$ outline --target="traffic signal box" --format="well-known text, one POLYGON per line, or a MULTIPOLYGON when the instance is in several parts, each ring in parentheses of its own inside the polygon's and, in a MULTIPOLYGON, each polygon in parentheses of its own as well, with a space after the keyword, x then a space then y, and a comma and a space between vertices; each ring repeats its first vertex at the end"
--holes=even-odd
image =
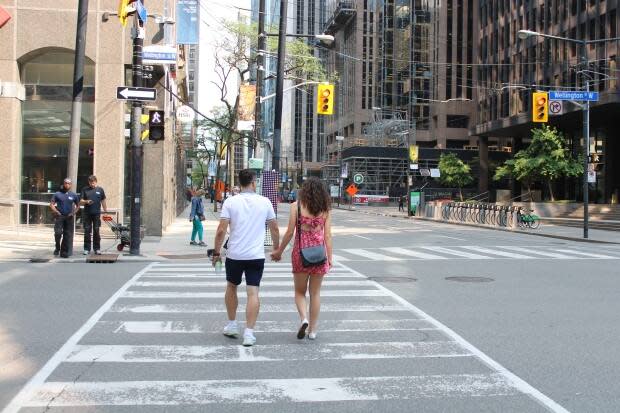
POLYGON ((149 113, 149 140, 159 141, 164 139, 165 124, 164 119, 164 111, 156 110, 151 110, 149 113))
POLYGON ((549 104, 547 92, 534 92, 533 95, 533 122, 541 123, 548 122, 548 108, 549 104))
POLYGON ((333 115, 334 109, 334 84, 319 84, 318 87, 317 110, 317 113, 323 115, 333 115))

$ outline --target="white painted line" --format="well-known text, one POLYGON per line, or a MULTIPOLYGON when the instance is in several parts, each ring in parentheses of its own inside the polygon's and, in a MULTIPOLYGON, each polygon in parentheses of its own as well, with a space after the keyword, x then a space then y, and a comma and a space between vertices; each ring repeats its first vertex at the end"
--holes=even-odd
POLYGON ((468 249, 470 250, 487 254, 492 254, 505 257, 517 259, 532 259, 533 257, 525 255, 493 249, 486 248, 478 246, 461 246, 460 248, 468 249))
MULTIPOLYGON (((215 274, 215 269, 211 267, 212 268, 169 268, 153 269, 148 272, 151 273, 156 274, 163 273, 182 273, 205 274, 215 274)), ((291 272, 291 267, 290 263, 287 267, 269 268, 265 266, 264 272, 272 272, 276 273, 285 272, 291 272)))
POLYGON ((232 362, 245 361, 251 362, 266 361, 324 360, 363 359, 371 359, 457 357, 473 356, 467 350, 454 341, 414 342, 339 343, 329 343, 310 346, 302 346, 298 344, 262 345, 254 347, 251 353, 246 352, 240 360, 238 347, 229 345, 221 346, 146 345, 78 345, 64 362, 71 363, 160 363, 175 362, 186 363, 232 362))
POLYGON ((1 413, 16 413, 23 407, 25 402, 35 390, 41 386, 50 375, 67 357, 73 350, 77 344, 92 328, 101 317, 106 312, 112 307, 114 303, 130 286, 135 281, 145 272, 152 267, 153 262, 139 272, 128 281, 105 302, 86 322, 82 327, 75 332, 51 358, 29 381, 12 400, 1 413))
MULTIPOLYGON (((141 277, 141 279, 156 279, 173 278, 202 279, 225 280, 225 275, 204 275, 190 274, 150 275, 146 274, 141 277)), ((355 274, 350 274, 346 272, 336 270, 332 269, 326 276, 326 279, 337 278, 347 278, 362 279, 367 277, 361 277, 355 274)), ((293 276, 291 272, 284 274, 267 274, 263 275, 262 280, 279 279, 292 279, 293 276)))
POLYGON ((422 248, 427 250, 444 253, 445 254, 449 254, 469 259, 493 259, 493 257, 483 256, 484 255, 475 254, 447 248, 436 246, 423 246, 422 248))
POLYGON ((353 234, 353 236, 367 240, 372 240, 372 239, 367 237, 355 234, 353 234))
POLYGON ((333 254, 332 253, 332 257, 335 262, 349 261, 351 261, 347 258, 339 255, 333 254))
MULTIPOLYGON (((211 262, 207 260, 205 254, 205 258, 201 264, 201 262, 187 263, 159 263, 153 267, 152 271, 162 269, 166 269, 171 270, 171 269, 196 268, 213 268, 211 262)), ((281 267, 290 266, 290 263, 280 263, 272 262, 267 260, 265 263, 265 268, 276 268, 281 267)))
MULTIPOLYGON (((110 312, 119 313, 185 313, 189 314, 206 313, 225 313, 226 310, 224 304, 216 303, 218 304, 155 304, 151 305, 139 304, 117 304, 110 309, 110 312)), ((356 305, 352 305, 349 303, 321 303, 321 312, 385 312, 404 311, 408 310, 400 305, 381 305, 373 304, 366 305, 362 304, 356 305)), ((261 303, 260 314, 271 313, 298 313, 292 300, 290 304, 277 304, 261 303)), ((238 313, 245 312, 245 304, 240 303, 238 309, 238 313)))
MULTIPOLYGON (((205 323, 189 321, 99 321, 97 325, 111 330, 115 333, 142 334, 194 334, 221 333, 222 329, 221 323, 205 323)), ((365 332, 388 331, 428 331, 437 330, 426 321, 418 319, 401 319, 397 320, 321 320, 321 333, 338 332, 365 332)), ((282 333, 295 332, 299 327, 298 323, 291 321, 257 321, 255 331, 262 333, 282 333)))
POLYGON ((365 249, 345 249, 342 251, 346 251, 348 253, 366 258, 377 261, 402 261, 403 259, 372 252, 365 249))
MULTIPOLYGON (((165 299, 172 298, 212 298, 223 299, 223 292, 185 292, 163 291, 127 291, 120 296, 123 298, 165 299)), ((379 297, 386 296, 385 292, 378 290, 325 290, 321 292, 321 297, 379 297)), ((260 291, 260 298, 292 298, 292 291, 260 291)))
MULTIPOLYGON (((226 287, 226 280, 222 280, 218 282, 196 281, 139 281, 134 284, 134 286, 143 287, 185 287, 189 288, 194 287, 226 287)), ((374 286, 374 284, 367 280, 361 279, 354 281, 345 281, 331 280, 327 276, 322 283, 322 286, 348 286, 352 287, 367 286, 374 286)), ((294 283, 291 275, 289 275, 290 281, 268 281, 264 282, 264 286, 275 287, 293 287, 294 283)))
POLYGON ((452 239, 460 241, 466 241, 468 240, 460 238, 449 236, 441 235, 437 235, 435 236, 440 237, 452 239))
POLYGON ((243 403, 250 404, 355 401, 399 400, 433 398, 491 397, 519 395, 513 386, 501 374, 455 374, 443 375, 385 377, 355 377, 288 379, 242 380, 93 382, 50 382, 45 384, 28 403, 27 407, 110 406, 158 406, 172 406, 243 403))
POLYGON ((552 258, 559 259, 580 259, 582 258, 573 257, 566 255, 557 253, 542 251, 539 249, 510 246, 499 246, 498 248, 506 249, 529 254, 533 254, 552 258))
POLYGON ((563 252, 565 253, 582 255, 588 257, 600 259, 620 259, 619 257, 610 256, 606 255, 590 253, 567 249, 556 249, 555 251, 563 252))
POLYGON ((430 254, 418 251, 397 247, 387 247, 382 249, 387 251, 391 253, 403 255, 420 259, 435 260, 441 259, 445 259, 445 257, 430 254))
MULTIPOLYGON (((528 395, 545 407, 551 411, 557 413, 570 413, 566 409, 519 377, 477 348, 451 329, 419 308, 390 290, 377 283, 378 287, 384 290, 403 306, 413 311, 416 315, 434 325, 447 336, 452 338, 470 352, 477 357, 490 368, 498 373, 505 378, 517 388, 521 392, 528 395)), ((350 268, 349 271, 364 275, 350 268)))

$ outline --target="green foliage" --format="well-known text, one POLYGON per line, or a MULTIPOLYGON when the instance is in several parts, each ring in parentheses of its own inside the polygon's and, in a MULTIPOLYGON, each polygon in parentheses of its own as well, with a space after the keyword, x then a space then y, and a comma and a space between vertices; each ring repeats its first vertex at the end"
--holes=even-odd
POLYGON ((461 199, 463 199, 461 190, 461 188, 470 184, 475 180, 471 174, 471 167, 460 159, 453 153, 447 153, 441 155, 439 163, 440 175, 439 179, 442 184, 448 186, 458 187, 461 199))
POLYGON ((545 125, 540 128, 532 130, 532 141, 526 149, 520 151, 511 159, 505 162, 503 166, 498 168, 494 176, 494 180, 500 180, 506 177, 511 177, 525 184, 529 189, 534 182, 541 181, 548 183, 552 201, 554 198, 551 183, 562 177, 575 177, 583 174, 583 166, 580 160, 573 157, 566 146, 564 136, 555 128, 545 125))

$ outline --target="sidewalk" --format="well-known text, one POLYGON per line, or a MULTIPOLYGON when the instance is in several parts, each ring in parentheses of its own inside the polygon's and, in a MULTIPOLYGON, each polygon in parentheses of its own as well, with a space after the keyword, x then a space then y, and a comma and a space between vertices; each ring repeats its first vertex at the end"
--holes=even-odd
MULTIPOLYGON (((414 219, 440 223, 448 225, 458 225, 473 226, 482 229, 496 230, 501 231, 562 239, 585 242, 606 243, 620 244, 620 231, 610 231, 593 229, 589 229, 589 239, 583 239, 583 228, 571 227, 550 224, 542 220, 541 226, 537 229, 522 229, 518 228, 514 230, 498 227, 491 227, 473 224, 460 223, 440 221, 436 221, 429 218, 419 217, 408 217, 405 212, 399 212, 397 207, 372 207, 355 205, 351 211, 356 212, 373 215, 414 219)), ((349 205, 341 205, 338 209, 345 210, 349 210, 349 205)))

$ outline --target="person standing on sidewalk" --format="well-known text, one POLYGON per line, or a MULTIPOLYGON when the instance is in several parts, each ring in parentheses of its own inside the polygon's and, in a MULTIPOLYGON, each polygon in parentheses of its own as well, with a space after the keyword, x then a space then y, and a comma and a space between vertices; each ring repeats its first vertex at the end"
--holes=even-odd
POLYGON ((192 191, 191 206, 191 210, 189 220, 193 223, 193 227, 191 237, 190 245, 194 245, 207 246, 203 241, 203 235, 204 231, 202 221, 205 220, 203 200, 204 192, 205 191, 199 190, 195 191, 192 191), (196 235, 198 235, 199 242, 196 244, 196 235))
POLYGON ((405 196, 403 195, 402 194, 399 198, 399 202, 398 206, 399 208, 399 212, 403 211, 404 213, 404 204, 405 196))
POLYGON ((54 215, 54 226, 55 246, 54 255, 63 258, 68 258, 72 253, 74 229, 74 217, 79 208, 79 196, 75 193, 71 191, 72 183, 71 178, 65 178, 61 189, 53 195, 50 203, 50 207, 54 215))
POLYGON ((273 251, 277 251, 279 244, 279 231, 273 206, 267 198, 256 194, 256 177, 253 171, 247 169, 239 171, 239 180, 241 187, 240 195, 230 197, 224 202, 220 216, 220 222, 216 232, 214 250, 212 258, 214 265, 221 260, 220 253, 229 225, 230 235, 228 241, 228 251, 225 264, 227 285, 225 296, 225 302, 228 318, 228 322, 223 331, 224 335, 236 339, 239 335, 239 329, 236 319, 238 303, 237 288, 245 274, 247 296, 246 313, 246 326, 243 336, 243 346, 251 346, 255 344, 254 328, 259 311, 259 288, 263 273, 265 260, 264 244, 265 240, 265 223, 269 228, 273 242, 273 251))
POLYGON ((88 177, 88 185, 82 189, 80 199, 80 204, 84 206, 82 218, 84 229, 84 255, 88 255, 91 250, 91 234, 92 236, 92 245, 95 255, 101 255, 101 239, 100 235, 101 219, 101 209, 103 205, 103 212, 107 213, 106 197, 104 189, 98 186, 95 174, 88 177))
POLYGON ((316 339, 317 324, 320 311, 320 291, 324 275, 328 273, 333 261, 332 254, 333 247, 331 229, 331 200, 330 195, 324 183, 316 177, 312 177, 304 181, 298 197, 298 201, 291 204, 289 223, 281 245, 272 255, 273 261, 279 261, 284 250, 294 235, 295 237, 294 246, 291 254, 295 293, 295 301, 301 321, 300 327, 297 334, 297 339, 303 339, 308 329, 308 338, 312 340, 316 339), (300 248, 324 245, 327 260, 322 264, 307 267, 303 265, 300 248), (310 294, 309 317, 306 296, 308 289, 310 294))

